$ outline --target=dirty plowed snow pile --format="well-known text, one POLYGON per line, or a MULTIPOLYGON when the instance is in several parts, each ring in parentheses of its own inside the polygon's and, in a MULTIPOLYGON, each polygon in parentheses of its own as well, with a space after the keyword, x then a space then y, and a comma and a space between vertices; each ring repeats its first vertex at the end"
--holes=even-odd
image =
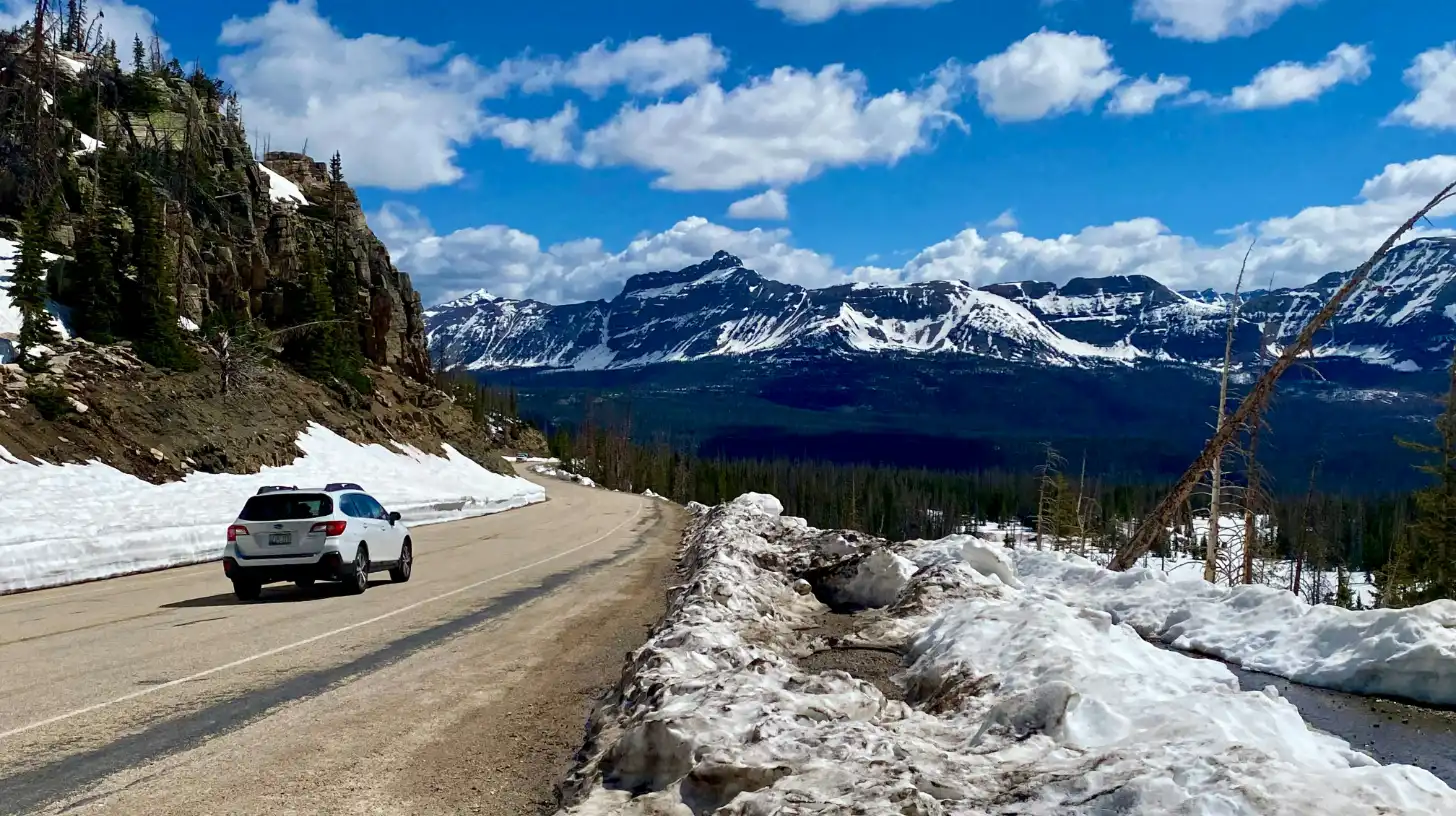
POLYGON ((1393 696, 1441 706, 1456 706, 1456 602, 1444 600, 1409 609, 1348 610, 1328 605, 1310 605, 1288 591, 1261 585, 1229 587, 1189 581, 1174 582, 1157 570, 1140 568, 1114 573, 1076 555, 1020 550, 1016 556, 1016 567, 1037 592, 1067 604, 1103 610, 1145 635, 1179 648, 1219 657, 1252 670, 1273 674, 1310 685, 1361 694, 1393 696))
POLYGON ((1223 665, 1159 650, 1102 611, 1079 608, 1022 587, 1012 559, 999 545, 968 536, 892 545, 852 533, 823 532, 786 517, 773 497, 750 494, 712 511, 697 505, 682 550, 685 576, 660 627, 629 660, 618 695, 595 716, 582 764, 563 791, 567 812, 582 814, 831 813, 942 814, 1297 814, 1456 813, 1456 794, 1422 768, 1380 765, 1337 739, 1308 730, 1294 706, 1271 693, 1243 692, 1223 665), (806 669, 828 653, 856 652, 900 655, 892 689, 845 671, 806 669))
POLYGON ((588 487, 595 487, 596 483, 591 479, 550 464, 539 464, 530 468, 534 473, 563 481, 571 482, 588 487))
POLYGON ((0 484, 4 485, 4 501, 0 501, 0 593, 67 583, 220 558, 227 528, 250 495, 263 485, 321 487, 332 481, 359 482, 389 509, 400 512, 407 524, 419 525, 488 514, 544 500, 543 488, 525 480, 497 475, 446 445, 445 456, 430 455, 409 446, 358 445, 317 424, 300 433, 296 444, 303 454, 292 464, 247 475, 195 473, 180 481, 157 486, 100 463, 59 465, 22 463, 0 448, 0 484))

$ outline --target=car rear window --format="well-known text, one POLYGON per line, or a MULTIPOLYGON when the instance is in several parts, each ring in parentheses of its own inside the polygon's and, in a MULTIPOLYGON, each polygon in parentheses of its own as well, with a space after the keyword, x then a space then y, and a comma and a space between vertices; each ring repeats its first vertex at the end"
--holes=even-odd
POLYGON ((333 511, 333 503, 331 498, 324 494, 282 493, 254 496, 247 501, 240 515, 240 519, 248 521, 278 521, 296 519, 309 519, 330 515, 333 511))

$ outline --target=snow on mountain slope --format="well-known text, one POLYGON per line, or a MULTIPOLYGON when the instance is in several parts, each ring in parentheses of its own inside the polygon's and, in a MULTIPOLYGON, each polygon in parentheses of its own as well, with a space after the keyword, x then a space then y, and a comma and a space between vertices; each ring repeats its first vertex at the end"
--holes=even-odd
POLYGON ((683 270, 634 276, 613 301, 554 306, 531 301, 509 301, 473 293, 427 312, 431 348, 442 366, 478 369, 539 367, 584 369, 629 367, 712 357, 809 350, 840 355, 891 351, 915 354, 977 354, 1004 360, 1037 361, 1063 366, 1082 359, 1124 361, 1141 355, 1126 342, 1098 346, 1061 335, 1019 303, 961 282, 934 282, 903 287, 844 286, 816 291, 763 278, 722 251, 708 261, 683 270))
POLYGON ((300 205, 305 205, 309 204, 298 185, 261 163, 257 165, 270 185, 268 193, 270 200, 275 202, 290 201, 300 205))
MULTIPOLYGON (((555 306, 533 301, 514 301, 476 292, 431 310, 426 315, 432 352, 443 367, 473 369, 533 368, 604 369, 728 356, 818 353, 839 356, 888 354, 931 355, 952 354, 1051 366, 1125 365, 1143 360, 1209 365, 1222 361, 1229 299, 1213 292, 1183 294, 1143 275, 1075 279, 1061 286, 1036 281, 976 287, 961 281, 938 281, 891 286, 858 283, 813 290, 763 278, 728 253, 719 252, 711 259, 686 269, 633 276, 613 300, 555 306)), ((1456 238, 1427 238, 1395 248, 1317 341, 1316 358, 1349 360, 1404 372, 1444 366, 1456 335, 1456 238)), ((1251 362, 1268 327, 1276 344, 1288 342, 1350 273, 1333 273, 1305 287, 1245 293, 1235 340, 1237 361, 1251 362)))
MULTIPOLYGON (((1450 311, 1456 304, 1456 238, 1422 238, 1396 248, 1373 271, 1367 283, 1353 293, 1329 328, 1317 335, 1315 357, 1353 359, 1398 370, 1412 371, 1445 367, 1451 359, 1452 342, 1456 339, 1456 323, 1450 311)), ((1283 344, 1292 341, 1304 324, 1348 278, 1349 272, 1332 273, 1305 287, 1272 291, 1247 301, 1242 309, 1245 318, 1261 327, 1272 323, 1278 329, 1274 337, 1283 344)))

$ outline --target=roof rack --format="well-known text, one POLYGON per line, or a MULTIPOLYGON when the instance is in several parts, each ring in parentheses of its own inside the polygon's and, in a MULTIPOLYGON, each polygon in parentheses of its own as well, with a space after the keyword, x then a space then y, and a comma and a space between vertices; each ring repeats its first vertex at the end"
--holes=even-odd
POLYGON ((263 486, 258 489, 255 495, 259 495, 276 492, 285 491, 293 491, 298 489, 297 486, 273 485, 269 486, 263 486))
POLYGON ((335 483, 328 483, 325 488, 325 492, 330 492, 346 490, 354 490, 363 492, 363 488, 359 484, 350 482, 337 482, 335 483))

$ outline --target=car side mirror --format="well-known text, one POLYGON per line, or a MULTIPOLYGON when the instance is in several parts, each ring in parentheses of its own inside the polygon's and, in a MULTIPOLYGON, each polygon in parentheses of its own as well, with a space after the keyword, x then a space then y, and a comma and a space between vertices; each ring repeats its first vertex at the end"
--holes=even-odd
POLYGON ((390 512, 388 515, 388 519, 391 525, 393 525, 401 519, 402 517, 400 513, 396 511, 397 512, 390 512))

